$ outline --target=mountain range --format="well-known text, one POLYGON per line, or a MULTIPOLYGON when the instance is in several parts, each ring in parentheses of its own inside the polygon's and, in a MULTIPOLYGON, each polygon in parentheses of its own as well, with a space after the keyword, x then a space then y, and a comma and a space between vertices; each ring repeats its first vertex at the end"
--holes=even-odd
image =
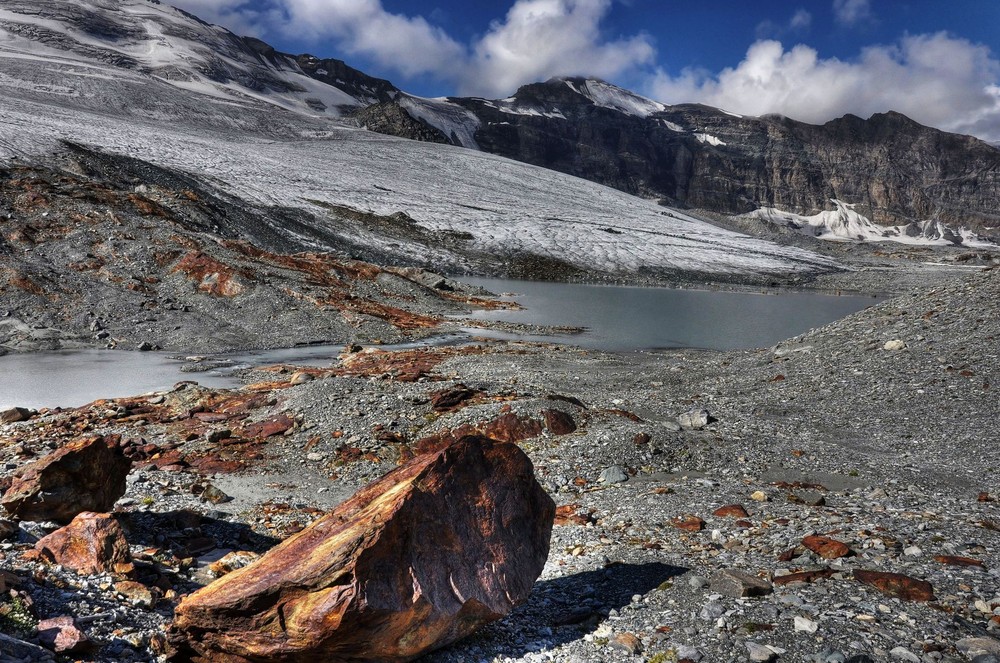
MULTIPOLYGON (((61 132, 68 139, 101 146, 90 134, 64 128, 85 111, 107 122, 118 117, 185 131, 237 132, 231 143, 266 137, 288 147, 290 140, 311 140, 307 153, 322 141, 356 139, 350 125, 398 137, 465 148, 466 156, 447 153, 449 160, 477 159, 471 153, 496 155, 595 182, 660 205, 652 215, 691 218, 684 209, 762 219, 782 228, 834 239, 880 239, 943 244, 973 244, 1000 225, 1000 150, 975 138, 939 132, 891 111, 864 119, 848 115, 818 127, 777 116, 747 117, 695 104, 667 106, 597 79, 559 78, 523 86, 507 99, 454 98, 426 99, 407 94, 388 81, 371 77, 339 60, 281 53, 259 39, 239 36, 154 0, 7 0, 0 11, 1 86, 9 97, 8 127, 28 103, 59 109, 61 130, 43 132, 42 144, 61 132)), ((401 211, 422 222, 420 208, 411 201, 354 206, 349 196, 326 198, 314 191, 291 197, 316 214, 319 199, 326 217, 338 206, 383 216, 401 211)), ((418 148, 392 142, 393 157, 406 163, 406 151, 416 151, 425 168, 435 161, 418 148)), ((188 170, 205 166, 169 149, 170 157, 157 163, 188 170)), ((448 232, 477 234, 468 219, 456 224, 454 215, 434 214, 439 225, 448 216, 448 232)), ((445 247, 451 269, 470 262, 469 252, 445 247)), ((653 255, 650 269, 687 269, 653 255)), ((132 151, 151 140, 148 134, 120 147, 132 151)), ((7 137, 8 152, 21 150, 16 136, 7 137)), ((506 246, 506 250, 533 252, 539 247, 506 246)), ((538 171, 520 171, 519 177, 539 179, 538 171)), ((395 258, 406 260, 425 251, 421 248, 395 258)), ((246 189, 246 177, 229 184, 246 189)), ((592 188, 586 198, 605 196, 592 188)), ((608 219, 623 218, 610 207, 608 219)), ((565 210, 550 217, 574 217, 565 210)), ((146 146, 154 159, 160 149, 146 146)), ((646 215, 629 213, 633 222, 646 215)))

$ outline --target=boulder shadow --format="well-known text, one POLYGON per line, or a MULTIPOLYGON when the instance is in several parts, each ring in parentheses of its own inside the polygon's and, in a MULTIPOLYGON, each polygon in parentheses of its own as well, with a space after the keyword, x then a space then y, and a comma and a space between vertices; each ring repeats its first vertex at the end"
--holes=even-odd
POLYGON ((528 601, 505 618, 450 646, 417 659, 417 663, 431 663, 444 654, 458 655, 472 646, 495 656, 519 657, 575 641, 592 632, 607 618, 611 610, 618 610, 630 604, 634 595, 644 595, 672 579, 685 573, 690 569, 657 562, 642 564, 619 563, 600 569, 537 582, 528 601))
POLYGON ((262 553, 280 543, 279 539, 256 533, 249 525, 213 518, 188 509, 165 512, 134 512, 119 514, 119 520, 126 531, 126 537, 130 543, 159 548, 178 557, 198 556, 212 550, 221 549, 243 550, 262 553))

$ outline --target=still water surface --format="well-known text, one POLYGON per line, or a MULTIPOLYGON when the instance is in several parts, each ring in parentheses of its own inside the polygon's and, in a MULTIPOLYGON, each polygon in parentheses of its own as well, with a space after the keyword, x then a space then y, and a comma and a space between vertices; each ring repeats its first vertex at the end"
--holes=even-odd
MULTIPOLYGON (((494 279, 465 278, 461 279, 497 293, 512 293, 525 310, 479 312, 472 317, 524 324, 582 328, 581 332, 551 336, 517 336, 534 340, 553 340, 594 348, 616 351, 685 347, 725 350, 768 346, 876 303, 873 297, 834 296, 805 293, 761 294, 549 283, 494 279)), ((191 364, 167 353, 88 350, 0 356, 0 410, 12 407, 76 407, 96 399, 128 396, 168 388, 180 380, 193 380, 210 387, 234 387, 239 383, 232 373, 235 368, 284 362, 310 365, 329 365, 342 350, 342 344, 229 355, 227 367, 205 372, 184 372, 180 369, 191 364)), ((450 334, 424 343, 456 343, 465 339, 450 334)), ((513 335, 468 328, 470 335, 508 337, 513 335)))
MULTIPOLYGON (((525 310, 477 312, 473 318, 527 324, 583 328, 582 332, 558 336, 559 340, 585 347, 616 351, 668 348, 692 348, 725 350, 767 347, 875 304, 879 299, 869 296, 842 296, 801 292, 781 292, 777 294, 586 285, 479 278, 462 278, 466 282, 481 286, 495 293, 512 293, 511 299, 522 305, 525 310)), ((536 338, 551 340, 550 336, 536 338)))

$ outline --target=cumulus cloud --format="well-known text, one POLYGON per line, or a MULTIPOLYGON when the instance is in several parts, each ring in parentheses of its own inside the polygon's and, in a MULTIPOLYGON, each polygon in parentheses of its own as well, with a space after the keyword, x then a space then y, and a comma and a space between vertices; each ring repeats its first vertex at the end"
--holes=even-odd
POLYGON ((742 62, 715 75, 688 70, 675 77, 660 71, 651 82, 648 92, 655 98, 666 103, 699 102, 749 115, 777 113, 808 122, 821 123, 850 112, 863 117, 893 109, 925 124, 961 133, 971 133, 992 141, 1000 141, 1000 63, 986 47, 943 33, 905 36, 898 44, 865 48, 856 60, 822 59, 813 48, 800 44, 786 51, 779 41, 761 40, 751 46, 742 62))
POLYGON ((489 30, 474 46, 472 61, 460 80, 460 93, 488 96, 506 94, 522 83, 559 75, 583 75, 611 78, 636 67, 652 63, 656 50, 649 35, 640 34, 608 41, 602 39, 600 23, 611 8, 611 0, 518 0, 511 8, 503 21, 493 21, 489 30))
POLYGON ((503 19, 492 22, 484 35, 469 44, 460 43, 421 16, 407 16, 386 11, 380 0, 270 0, 261 3, 244 0, 171 0, 175 5, 235 30, 257 35, 269 31, 313 43, 332 42, 345 56, 363 56, 405 77, 431 75, 455 85, 459 93, 502 97, 523 83, 559 75, 585 75, 612 78, 652 63, 656 52, 651 37, 641 34, 605 39, 600 25, 611 9, 613 0, 516 0, 503 19))
POLYGON ((835 20, 842 25, 852 27, 870 21, 874 18, 869 0, 834 0, 833 7, 835 20))

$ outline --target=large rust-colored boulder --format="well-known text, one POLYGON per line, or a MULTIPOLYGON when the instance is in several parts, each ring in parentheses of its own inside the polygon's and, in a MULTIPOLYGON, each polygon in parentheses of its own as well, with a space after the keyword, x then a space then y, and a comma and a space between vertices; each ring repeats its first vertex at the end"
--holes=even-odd
POLYGON ((126 478, 132 462, 123 454, 118 436, 97 436, 75 440, 24 468, 19 472, 0 502, 9 513, 25 520, 67 523, 84 511, 109 512, 126 490, 126 478))
POLYGON ((119 575, 127 575, 132 573, 134 569, 130 549, 120 525, 111 515, 85 512, 80 514, 68 525, 39 540, 35 546, 35 550, 49 560, 85 575, 108 573, 119 575))
POLYGON ((407 661, 468 635, 484 624, 499 619, 527 597, 547 558, 555 505, 536 480, 530 460, 516 445, 469 435, 436 452, 417 457, 368 486, 309 527, 275 547, 254 564, 232 572, 184 599, 177 608, 170 638, 175 659, 207 662, 324 661, 407 661))

